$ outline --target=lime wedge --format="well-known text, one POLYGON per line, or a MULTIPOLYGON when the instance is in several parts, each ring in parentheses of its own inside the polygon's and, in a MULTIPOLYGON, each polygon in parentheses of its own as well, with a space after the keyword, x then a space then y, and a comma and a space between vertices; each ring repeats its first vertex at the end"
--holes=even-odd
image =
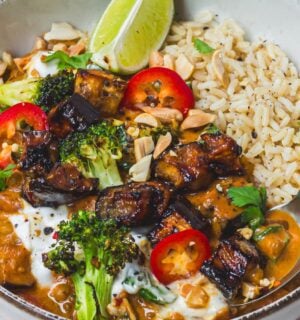
POLYGON ((103 68, 117 73, 130 74, 137 72, 148 64, 149 56, 151 52, 160 48, 164 41, 167 35, 173 18, 174 8, 173 0, 112 0, 101 18, 92 35, 89 45, 89 49, 93 54, 92 61, 103 68))

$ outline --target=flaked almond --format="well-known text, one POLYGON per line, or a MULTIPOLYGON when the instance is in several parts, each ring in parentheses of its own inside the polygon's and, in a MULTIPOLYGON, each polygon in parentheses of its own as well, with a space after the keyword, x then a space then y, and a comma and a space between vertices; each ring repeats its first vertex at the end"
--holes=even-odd
POLYGON ((164 65, 164 60, 163 56, 160 52, 156 51, 152 51, 149 58, 149 67, 153 67, 162 66, 164 65))
POLYGON ((2 60, 9 66, 11 66, 13 62, 13 59, 11 54, 5 51, 2 54, 2 60))
POLYGON ((131 175, 131 179, 136 182, 143 182, 147 181, 150 177, 150 169, 152 157, 152 155, 148 155, 146 156, 140 160, 129 169, 129 174, 131 175))
POLYGON ((64 22, 61 23, 53 23, 49 32, 45 33, 44 38, 47 41, 56 40, 60 41, 73 40, 80 38, 83 34, 78 30, 68 23, 64 22))
POLYGON ((166 135, 160 135, 154 150, 153 157, 155 159, 156 159, 168 148, 172 141, 172 135, 168 132, 167 131, 166 135))
POLYGON ((60 51, 67 52, 68 50, 67 45, 64 43, 58 43, 54 45, 52 50, 55 51, 60 51))
POLYGON ((185 299, 187 305, 191 308, 201 308, 205 307, 208 303, 209 301, 209 297, 205 290, 200 286, 198 285, 196 286, 192 286, 194 287, 190 290, 185 299))
POLYGON ((34 50, 45 50, 47 49, 47 45, 46 41, 42 38, 41 37, 37 37, 35 41, 34 48, 34 50))
POLYGON ((172 123, 174 120, 180 122, 183 120, 183 116, 181 112, 179 110, 170 108, 166 108, 162 107, 163 108, 157 107, 159 108, 153 108, 145 106, 138 107, 141 109, 146 113, 150 114, 161 121, 163 123, 172 123))
POLYGON ((188 59, 184 54, 180 54, 176 60, 175 63, 175 71, 184 79, 182 80, 186 80, 190 78, 194 70, 194 66, 188 59))
POLYGON ((154 148, 154 143, 152 137, 140 137, 142 138, 135 139, 134 142, 134 149, 135 157, 137 162, 146 156, 153 152, 154 148))
POLYGON ((7 64, 6 62, 2 61, 0 61, 0 76, 1 78, 4 74, 6 70, 8 65, 7 64))
POLYGON ((159 123, 157 119, 152 115, 148 113, 143 113, 139 115, 133 120, 137 123, 147 125, 153 127, 158 127, 159 125, 159 123))
POLYGON ((182 131, 184 130, 196 128, 201 127, 210 123, 212 123, 215 121, 216 117, 215 115, 208 113, 206 113, 200 110, 197 110, 197 113, 193 113, 192 115, 188 115, 184 120, 181 125, 180 128, 182 131))
POLYGON ((81 40, 76 43, 77 44, 71 45, 68 49, 69 55, 72 56, 78 55, 84 52, 86 48, 86 46, 84 42, 84 41, 81 40))
POLYGON ((168 54, 165 54, 163 58, 163 66, 169 69, 174 70, 174 60, 172 56, 168 54))
POLYGON ((229 83, 229 77, 227 73, 223 64, 222 57, 222 52, 221 50, 217 50, 213 53, 212 60, 212 66, 217 78, 221 82, 224 87, 227 87, 229 83))

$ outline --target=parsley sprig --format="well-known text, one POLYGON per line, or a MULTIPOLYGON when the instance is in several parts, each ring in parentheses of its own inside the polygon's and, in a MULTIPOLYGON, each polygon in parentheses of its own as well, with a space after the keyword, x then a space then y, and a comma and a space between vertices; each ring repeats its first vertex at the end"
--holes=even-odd
POLYGON ((92 54, 88 52, 86 53, 70 57, 69 55, 62 51, 57 51, 45 57, 44 62, 49 62, 53 60, 58 60, 58 68, 59 70, 63 70, 72 68, 77 69, 84 69, 89 61, 92 55, 92 54))
POLYGON ((243 223, 249 224, 250 227, 255 230, 259 226, 264 222, 264 215, 266 210, 266 206, 267 196, 265 188, 256 188, 253 186, 245 186, 241 187, 232 187, 228 189, 228 195, 231 200, 233 204, 244 209, 241 215, 241 219, 243 223))
POLYGON ((215 49, 211 47, 206 43, 203 41, 199 39, 194 39, 193 42, 194 42, 194 46, 198 52, 202 53, 203 54, 209 54, 213 52, 214 52, 215 49))

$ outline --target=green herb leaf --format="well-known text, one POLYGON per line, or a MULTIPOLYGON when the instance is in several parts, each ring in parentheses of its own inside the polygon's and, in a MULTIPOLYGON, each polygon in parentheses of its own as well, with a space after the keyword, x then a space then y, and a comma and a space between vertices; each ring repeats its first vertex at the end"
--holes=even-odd
POLYGON ((203 135, 204 133, 215 134, 219 134, 221 132, 219 128, 214 124, 209 124, 204 130, 203 135))
POLYGON ((243 187, 233 187, 229 188, 228 192, 228 196, 232 199, 232 203, 237 206, 239 207, 243 207, 249 205, 256 206, 260 208, 262 210, 264 210, 266 201, 266 192, 265 188, 262 188, 258 189, 252 186, 245 186, 243 187))
POLYGON ((72 68, 76 69, 80 69, 85 68, 92 55, 92 53, 87 53, 89 52, 79 55, 70 57, 69 55, 62 51, 57 51, 47 56, 44 61, 49 62, 53 60, 58 60, 58 69, 61 70, 72 68))
POLYGON ((16 166, 17 165, 11 164, 10 164, 5 168, 6 169, 0 170, 0 191, 1 191, 5 190, 7 186, 6 187, 6 182, 9 177, 13 174, 13 171, 16 166))
POLYGON ((194 46, 199 52, 204 54, 208 54, 212 53, 215 49, 214 49, 208 45, 208 44, 203 41, 199 39, 194 39, 194 46))
POLYGON ((253 206, 249 206, 242 212, 241 217, 242 223, 249 224, 250 228, 255 230, 258 227, 264 222, 264 217, 263 213, 259 207, 253 206))

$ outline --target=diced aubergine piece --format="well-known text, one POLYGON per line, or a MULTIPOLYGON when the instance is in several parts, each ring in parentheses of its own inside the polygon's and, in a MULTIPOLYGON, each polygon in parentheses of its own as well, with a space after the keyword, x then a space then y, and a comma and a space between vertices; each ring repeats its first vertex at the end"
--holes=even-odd
POLYGON ((197 142, 192 143, 176 147, 170 151, 165 152, 154 164, 154 172, 156 177, 160 179, 165 180, 173 184, 178 189, 182 189, 190 191, 196 191, 209 185, 213 179, 213 175, 209 168, 206 154, 197 142))
POLYGON ((71 165, 61 165, 57 164, 46 176, 42 176, 35 178, 26 178, 22 191, 24 197, 33 207, 46 206, 55 207, 59 205, 72 203, 74 201, 89 195, 96 194, 98 190, 98 179, 86 178, 74 167, 71 165))
POLYGON ((201 268, 201 272, 208 277, 211 281, 215 283, 223 293, 227 299, 231 299, 235 297, 241 287, 243 279, 253 270, 257 269, 261 262, 261 258, 256 248, 252 243, 238 235, 231 236, 231 238, 221 241, 213 255, 209 260, 205 261, 201 268))
POLYGON ((70 98, 58 105, 50 111, 48 115, 48 119, 50 130, 53 134, 59 138, 64 138, 70 133, 74 131, 83 131, 92 124, 100 120, 100 113, 83 97, 78 94, 73 94, 70 98))
POLYGON ((171 197, 171 192, 168 186, 162 183, 154 181, 151 182, 126 184, 121 186, 107 188, 101 191, 96 204, 96 212, 101 219, 108 219, 112 218, 117 220, 120 224, 130 226, 139 226, 151 224, 159 219, 167 208, 171 197))
POLYGON ((45 172, 49 172, 57 160, 58 158, 58 142, 56 138, 48 131, 29 131, 23 133, 23 152, 19 162, 21 168, 25 171, 35 171, 41 173, 45 172))
POLYGON ((290 235, 287 230, 283 226, 278 224, 276 225, 272 225, 264 226, 257 228, 254 237, 257 247, 263 255, 270 259, 274 261, 278 259, 283 252, 290 240, 290 235))
POLYGON ((103 116, 112 116, 116 114, 118 110, 119 105, 123 97, 126 87, 127 83, 120 78, 110 73, 104 71, 98 70, 78 70, 75 81, 75 92, 79 94, 89 101, 100 113, 103 116))
POLYGON ((187 200, 180 196, 175 202, 170 205, 163 215, 163 219, 151 230, 147 236, 153 246, 166 237, 174 233, 193 228, 199 230, 203 231, 206 233, 209 229, 209 223, 207 219, 187 200))
POLYGON ((210 167, 215 173, 217 176, 222 177, 230 175, 243 175, 244 171, 243 167, 240 162, 239 156, 240 156, 242 152, 242 148, 237 144, 235 140, 228 136, 224 134, 219 133, 215 134, 209 134, 207 133, 200 136, 203 142, 204 141, 203 147, 205 150, 207 155, 207 159, 210 167))

